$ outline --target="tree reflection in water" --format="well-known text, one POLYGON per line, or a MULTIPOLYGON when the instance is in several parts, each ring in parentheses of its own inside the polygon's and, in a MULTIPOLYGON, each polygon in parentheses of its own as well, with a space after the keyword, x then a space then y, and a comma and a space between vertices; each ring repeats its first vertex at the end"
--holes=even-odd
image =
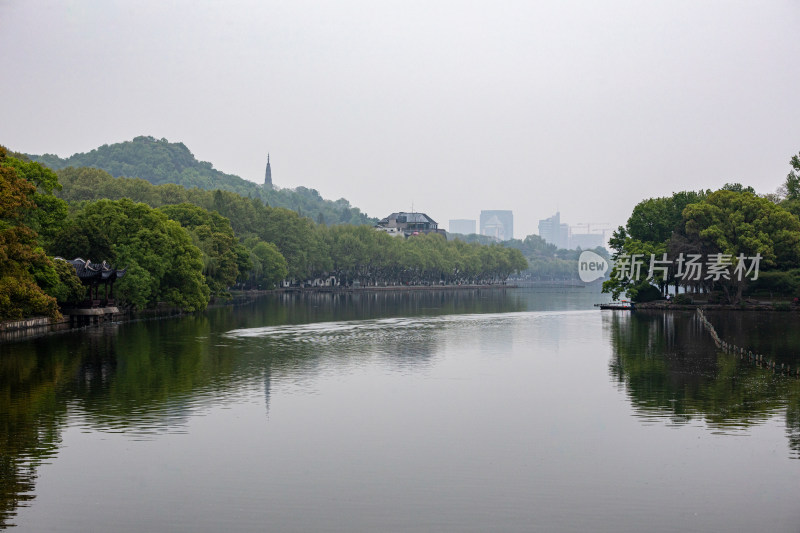
MULTIPOLYGON (((610 375, 626 392, 638 416, 647 421, 665 420, 678 426, 699 419, 715 431, 733 433, 763 422, 785 409, 785 422, 791 458, 800 458, 800 381, 717 350, 709 334, 705 331, 696 315, 689 312, 653 312, 639 311, 632 313, 615 311, 604 315, 604 327, 610 334, 614 355, 609 366, 610 375)), ((769 352, 760 320, 755 320, 750 313, 738 313, 734 322, 725 322, 731 317, 724 315, 708 316, 723 339, 728 339, 723 332, 736 332, 735 343, 748 349, 756 348, 795 367, 800 363, 800 358, 788 356, 787 335, 774 345, 781 346, 777 351, 769 352), (749 332, 758 341, 756 346, 748 344, 749 332)), ((800 353, 799 344, 794 347, 794 353, 800 353)))
POLYGON ((44 339, 17 346, 0 343, 0 423, 2 427, 0 434, 0 528, 10 526, 19 506, 27 506, 32 498, 38 467, 56 454, 67 410, 66 403, 61 391, 66 384, 78 371, 80 359, 73 356, 74 346, 67 342, 52 346, 44 339))
POLYGON ((524 295, 493 289, 455 292, 399 292, 348 294, 279 294, 184 317, 90 328, 26 341, 0 344, 0 422, 3 430, 0 439, 0 529, 10 526, 19 506, 29 505, 34 496, 37 467, 57 453, 63 428, 76 424, 93 431, 124 432, 138 439, 166 432, 180 432, 191 414, 224 401, 248 387, 263 392, 268 414, 271 385, 282 379, 313 375, 323 364, 336 364, 337 358, 383 357, 392 365, 417 365, 427 360, 436 348, 436 337, 423 331, 394 340, 386 337, 377 340, 375 332, 340 338, 334 333, 316 336, 318 342, 297 342, 286 338, 232 339, 225 334, 234 329, 281 325, 355 321, 396 317, 519 311, 527 309, 524 295))

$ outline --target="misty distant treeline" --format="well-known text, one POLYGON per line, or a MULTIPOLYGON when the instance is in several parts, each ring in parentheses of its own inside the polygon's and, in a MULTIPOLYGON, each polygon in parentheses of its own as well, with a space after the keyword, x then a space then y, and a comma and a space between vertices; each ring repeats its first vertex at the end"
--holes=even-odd
MULTIPOLYGON (((536 282, 545 282, 579 280, 578 259, 582 250, 559 249, 556 245, 547 242, 538 235, 529 235, 523 239, 512 239, 502 242, 503 246, 519 250, 528 262, 528 268, 520 273, 520 279, 536 282)), ((495 241, 492 237, 476 234, 464 235, 451 233, 450 238, 462 240, 469 243, 476 243, 487 244, 495 241)), ((598 247, 592 250, 608 260, 609 254, 604 247, 598 247)))

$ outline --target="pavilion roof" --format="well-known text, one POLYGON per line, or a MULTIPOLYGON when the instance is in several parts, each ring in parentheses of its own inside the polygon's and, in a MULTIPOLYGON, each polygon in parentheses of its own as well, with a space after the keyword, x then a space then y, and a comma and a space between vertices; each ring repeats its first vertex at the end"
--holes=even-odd
POLYGON ((76 274, 81 281, 85 283, 89 283, 95 281, 113 281, 123 277, 126 273, 126 269, 117 269, 105 261, 98 263, 94 263, 89 260, 85 260, 81 258, 76 258, 72 260, 65 259, 57 256, 55 259, 63 260, 69 263, 75 268, 76 274))

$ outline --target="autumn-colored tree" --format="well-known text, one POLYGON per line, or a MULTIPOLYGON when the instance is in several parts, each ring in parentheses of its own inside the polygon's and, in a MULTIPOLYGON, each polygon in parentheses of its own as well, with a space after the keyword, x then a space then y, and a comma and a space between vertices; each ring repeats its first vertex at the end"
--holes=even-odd
POLYGON ((46 294, 36 282, 35 274, 52 267, 52 263, 37 244, 35 232, 24 224, 24 220, 36 206, 34 196, 36 189, 35 184, 19 176, 14 166, 17 162, 8 156, 5 147, 0 146, 0 320, 13 320, 36 315, 42 315, 56 318, 60 316, 55 298, 46 294))

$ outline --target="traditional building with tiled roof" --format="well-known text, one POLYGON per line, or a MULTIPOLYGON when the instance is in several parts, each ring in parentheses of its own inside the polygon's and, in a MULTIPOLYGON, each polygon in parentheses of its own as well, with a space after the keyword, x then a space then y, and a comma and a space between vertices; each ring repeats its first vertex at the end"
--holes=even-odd
POLYGON ((116 280, 122 278, 126 273, 126 269, 116 269, 104 261, 100 263, 93 263, 89 260, 78 258, 71 260, 56 257, 55 259, 63 260, 72 265, 75 270, 78 277, 85 286, 89 287, 89 292, 88 299, 84 302, 84 306, 94 307, 114 305, 113 292, 113 285, 116 280), (102 283, 105 289, 104 298, 99 298, 99 287, 102 283))
POLYGON ((407 237, 421 234, 436 233, 446 237, 446 232, 442 229, 438 229, 438 223, 426 214, 415 212, 410 213, 404 212, 396 212, 379 221, 375 227, 379 230, 384 231, 390 234, 407 237))

